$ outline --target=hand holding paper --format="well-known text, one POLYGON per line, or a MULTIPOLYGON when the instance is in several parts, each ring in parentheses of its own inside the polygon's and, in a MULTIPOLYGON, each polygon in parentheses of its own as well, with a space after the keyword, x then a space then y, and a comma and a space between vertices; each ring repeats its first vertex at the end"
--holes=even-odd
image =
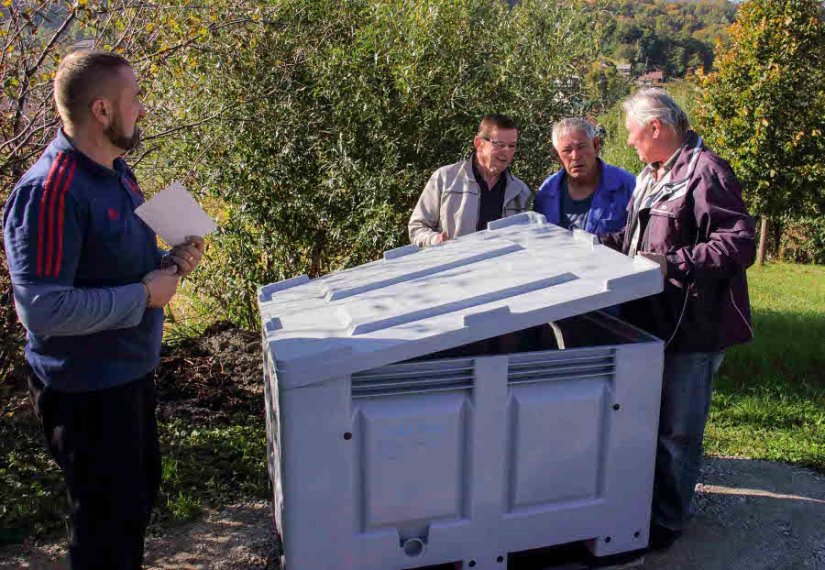
POLYGON ((213 231, 217 228, 216 224, 205 212, 179 181, 175 181, 136 209, 135 213, 167 243, 172 247, 184 244, 189 236, 204 236, 213 231))
POLYGON ((177 267, 177 274, 181 277, 185 277, 195 270, 203 256, 205 245, 203 238, 196 236, 190 236, 186 243, 176 246, 170 251, 168 255, 170 259, 177 267))

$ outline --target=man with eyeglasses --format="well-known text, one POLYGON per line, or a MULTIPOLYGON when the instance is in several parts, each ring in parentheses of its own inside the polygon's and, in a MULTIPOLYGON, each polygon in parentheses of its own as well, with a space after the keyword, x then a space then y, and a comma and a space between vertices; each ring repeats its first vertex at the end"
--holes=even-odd
POLYGON ((626 208, 635 187, 636 177, 623 169, 607 164, 599 158, 600 141, 593 125, 581 118, 566 118, 554 123, 552 131, 553 149, 562 169, 545 180, 539 188, 534 201, 534 210, 544 215, 547 221, 570 230, 579 229, 595 234, 615 232, 624 227, 627 217, 626 208))
POLYGON ((408 227, 411 242, 418 247, 426 247, 438 244, 444 241, 485 229, 489 222, 526 211, 531 194, 527 185, 508 170, 515 154, 519 132, 513 120, 501 113, 484 116, 473 142, 475 150, 467 159, 438 169, 429 180, 410 219, 408 227))

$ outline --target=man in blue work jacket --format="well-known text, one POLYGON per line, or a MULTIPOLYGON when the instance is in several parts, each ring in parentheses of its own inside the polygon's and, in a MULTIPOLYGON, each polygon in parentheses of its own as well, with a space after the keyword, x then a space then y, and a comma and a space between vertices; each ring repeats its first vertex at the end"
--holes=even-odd
POLYGON ((179 278, 189 274, 200 263, 204 242, 196 236, 169 252, 173 264, 163 270, 155 233, 133 212, 145 200, 136 180, 121 155, 138 144, 141 135, 136 123, 146 115, 135 74, 128 62, 116 54, 83 50, 66 55, 56 71, 53 94, 63 127, 38 161, 27 171, 12 191, 4 211, 4 242, 18 316, 27 330, 26 358, 29 369, 29 390, 50 451, 64 474, 70 499, 71 519, 69 554, 72 569, 136 569, 142 566, 144 534, 160 482, 161 466, 155 410, 154 368, 159 364, 164 307, 176 292, 179 278))
POLYGON ((540 187, 534 199, 534 210, 545 216, 548 222, 570 229, 579 229, 595 234, 614 232, 624 227, 627 215, 626 208, 634 189, 636 180, 634 175, 620 168, 607 164, 598 157, 600 143, 595 128, 582 118, 566 118, 554 124, 552 132, 552 141, 555 153, 562 167, 560 171, 547 178, 540 187))

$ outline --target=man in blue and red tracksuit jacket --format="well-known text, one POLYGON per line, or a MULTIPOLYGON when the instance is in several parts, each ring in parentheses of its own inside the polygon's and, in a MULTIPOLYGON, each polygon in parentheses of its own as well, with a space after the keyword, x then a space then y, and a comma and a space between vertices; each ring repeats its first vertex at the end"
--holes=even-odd
POLYGON ((202 257, 203 239, 196 237, 170 251, 171 266, 163 270, 155 234, 133 212, 145 200, 134 176, 120 155, 137 144, 141 133, 135 124, 145 115, 134 73, 123 57, 102 52, 77 51, 64 58, 55 76, 55 100, 64 126, 43 155, 15 186, 4 210, 4 241, 18 316, 27 330, 26 359, 30 367, 29 390, 52 454, 64 473, 71 505, 70 561, 73 569, 127 569, 141 568, 145 530, 160 481, 160 455, 155 413, 154 367, 158 366, 164 307, 176 292, 178 279, 194 270, 202 257))

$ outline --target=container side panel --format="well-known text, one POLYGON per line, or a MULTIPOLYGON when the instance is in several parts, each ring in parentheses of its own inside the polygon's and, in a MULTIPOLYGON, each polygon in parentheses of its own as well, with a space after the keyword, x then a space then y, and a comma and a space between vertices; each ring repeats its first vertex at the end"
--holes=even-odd
POLYGON ((545 504, 597 498, 598 486, 601 448, 605 445, 602 423, 605 412, 605 393, 608 382, 604 380, 588 380, 539 382, 512 387, 510 411, 511 445, 510 465, 511 510, 545 504))
POLYGON ((281 432, 279 423, 278 404, 278 391, 277 382, 268 352, 265 350, 263 359, 264 381, 265 416, 267 439, 267 456, 268 468, 273 495, 273 509, 276 521, 276 527, 283 540, 284 533, 283 520, 283 496, 281 458, 280 448, 281 444, 281 432))
POLYGON ((355 533, 353 459, 355 447, 352 424, 353 420, 350 403, 350 378, 345 376, 320 384, 293 390, 281 390, 279 399, 282 431, 284 514, 285 535, 284 550, 287 567, 296 570, 335 570, 360 567, 354 558, 353 537, 355 533))
POLYGON ((643 547, 647 542, 652 492, 661 386, 663 355, 663 342, 657 341, 616 347, 616 376, 612 393, 612 401, 608 403, 610 432, 604 460, 604 493, 609 515, 601 519, 602 537, 593 542, 592 550, 598 557, 643 547))
POLYGON ((366 529, 375 529, 388 526, 408 527, 417 521, 427 522, 438 519, 457 518, 461 515, 461 496, 464 453, 465 414, 461 411, 468 396, 466 390, 455 393, 431 393, 358 400, 361 455, 359 473, 364 479, 358 487, 364 490, 362 510, 366 529))

